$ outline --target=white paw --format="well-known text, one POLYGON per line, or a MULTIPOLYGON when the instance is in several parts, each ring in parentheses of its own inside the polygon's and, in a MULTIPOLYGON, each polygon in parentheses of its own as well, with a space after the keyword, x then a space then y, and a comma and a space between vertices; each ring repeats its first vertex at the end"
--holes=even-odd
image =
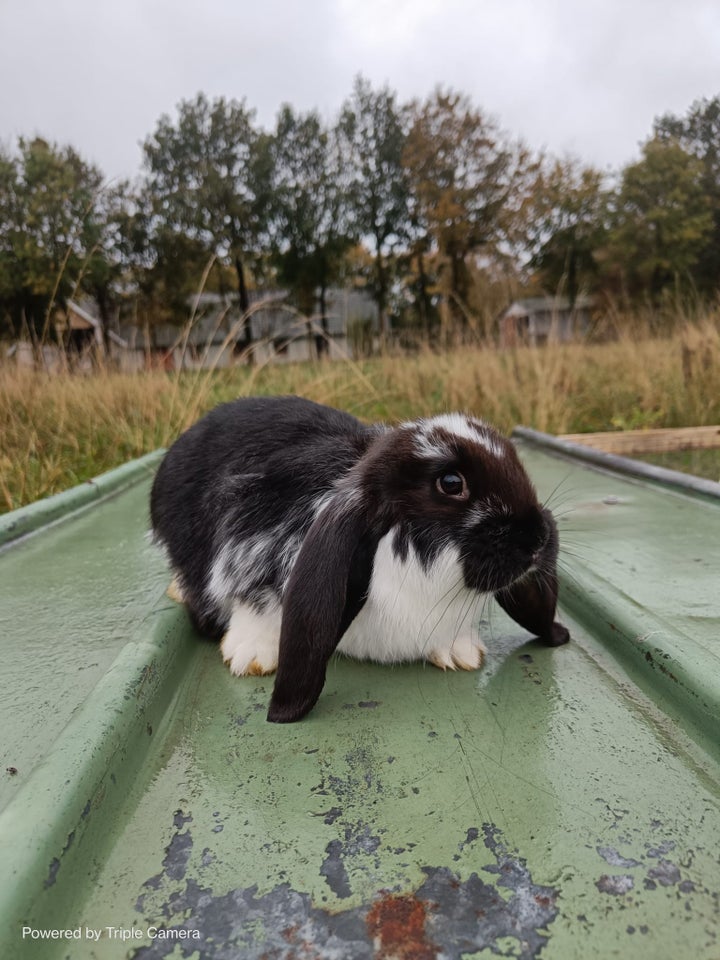
POLYGON ((253 675, 255 676, 273 673, 277 669, 281 618, 280 607, 274 607, 260 614, 248 605, 235 603, 228 628, 221 642, 221 655, 233 674, 239 676, 253 675))
POLYGON ((486 651, 486 647, 478 637, 471 634, 461 634, 453 639, 448 645, 434 648, 427 657, 428 661, 443 670, 452 669, 472 670, 479 669, 482 665, 486 651))

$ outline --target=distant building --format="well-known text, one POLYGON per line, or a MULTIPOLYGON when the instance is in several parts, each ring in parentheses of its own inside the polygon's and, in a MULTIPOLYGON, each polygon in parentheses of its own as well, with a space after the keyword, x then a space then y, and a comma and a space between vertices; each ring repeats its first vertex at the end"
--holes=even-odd
POLYGON ((594 299, 587 296, 579 296, 572 306, 568 297, 535 297, 516 300, 507 307, 500 315, 498 321, 500 346, 509 347, 525 344, 535 346, 541 345, 552 339, 566 341, 584 335, 589 329, 594 299))
MULTIPOLYGON (((39 364, 48 372, 56 372, 71 367, 75 370, 90 371, 97 356, 104 351, 102 324, 99 318, 93 314, 93 304, 85 302, 68 301, 66 309, 56 309, 52 318, 57 342, 46 342, 34 349, 32 343, 26 340, 19 340, 11 346, 7 353, 7 357, 14 360, 19 367, 33 368, 39 364)), ((127 348, 127 343, 115 330, 108 330, 108 336, 111 352, 115 355, 127 348)))
MULTIPOLYGON (((69 301, 64 311, 55 311, 55 326, 59 341, 65 344, 66 348, 80 354, 94 347, 102 348, 103 344, 102 324, 99 318, 92 313, 92 304, 69 301)), ((108 330, 108 337, 111 345, 122 348, 127 346, 126 342, 113 330, 108 330)))
MULTIPOLYGON (((243 328, 242 315, 235 297, 207 292, 191 298, 188 304, 188 318, 186 323, 179 325, 168 323, 138 325, 126 323, 121 326, 121 332, 127 343, 127 350, 117 353, 121 369, 132 371, 143 369, 184 369, 223 368, 229 366, 240 357, 243 347, 243 328)), ((276 303, 285 295, 271 295, 267 297, 268 309, 274 309, 276 303)))
POLYGON ((362 337, 369 330, 371 337, 377 335, 377 309, 369 294, 364 290, 333 288, 326 293, 326 315, 324 325, 319 313, 308 319, 302 316, 288 304, 286 294, 258 295, 258 300, 251 305, 251 323, 255 357, 257 362, 294 362, 312 360, 323 354, 330 359, 356 358, 362 337))
MULTIPOLYGON (((319 315, 307 319, 289 305, 287 291, 251 292, 249 320, 254 358, 257 363, 306 361, 316 359, 321 352, 333 360, 355 355, 358 332, 376 328, 374 302, 364 291, 333 289, 327 293, 325 331, 319 315)), ((189 322, 183 326, 162 324, 151 327, 123 326, 120 331, 128 347, 117 354, 124 369, 135 370, 150 367, 169 369, 224 368, 242 359, 245 351, 244 324, 237 298, 205 292, 191 301, 189 322)))
MULTIPOLYGON (((308 361, 322 355, 332 359, 352 358, 369 351, 378 339, 377 310, 371 297, 363 290, 333 288, 327 292, 325 324, 319 315, 305 319, 289 304, 287 291, 251 292, 249 320, 253 353, 256 363, 308 361)), ((183 325, 164 323, 143 326, 114 320, 114 328, 108 332, 111 360, 122 371, 133 372, 145 369, 210 369, 227 367, 243 360, 246 349, 244 322, 236 297, 207 292, 192 298, 188 305, 188 321, 183 325)), ((58 342, 43 344, 41 361, 45 369, 53 371, 67 368, 68 363, 77 370, 91 369, 95 358, 104 351, 102 325, 91 303, 70 301, 65 310, 57 310, 53 318, 58 342)), ((29 342, 19 341, 7 352, 20 366, 35 366, 38 354, 29 342)))

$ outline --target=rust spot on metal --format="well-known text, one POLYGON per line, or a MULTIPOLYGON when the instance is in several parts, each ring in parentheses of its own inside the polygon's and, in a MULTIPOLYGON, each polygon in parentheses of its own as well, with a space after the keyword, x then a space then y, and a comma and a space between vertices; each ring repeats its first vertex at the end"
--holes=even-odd
POLYGON ((295 924, 281 931, 281 937, 289 943, 295 942, 298 934, 300 930, 300 924, 295 924))
POLYGON ((373 904, 367 915, 366 921, 369 935, 373 942, 376 960, 435 960, 438 954, 438 948, 426 938, 426 915, 427 905, 412 895, 406 896, 384 896, 373 904))
MULTIPOLYGON (((655 659, 650 651, 646 651, 645 656, 646 661, 650 664, 651 667, 659 669, 661 673, 673 681, 677 683, 678 681, 677 677, 662 663, 659 660, 655 659)), ((669 657, 666 653, 665 658, 669 657)))

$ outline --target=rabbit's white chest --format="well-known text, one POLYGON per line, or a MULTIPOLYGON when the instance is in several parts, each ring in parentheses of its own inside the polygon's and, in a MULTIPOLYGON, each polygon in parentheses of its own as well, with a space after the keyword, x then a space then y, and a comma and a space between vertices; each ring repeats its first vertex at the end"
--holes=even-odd
POLYGON ((477 624, 485 595, 466 588, 457 548, 449 545, 440 551, 433 562, 425 569, 411 543, 405 561, 395 554, 392 546, 396 531, 394 527, 378 543, 368 597, 360 612, 341 639, 337 649, 353 657, 388 662, 429 659, 441 666, 473 668, 478 667, 484 648, 478 635, 477 624))

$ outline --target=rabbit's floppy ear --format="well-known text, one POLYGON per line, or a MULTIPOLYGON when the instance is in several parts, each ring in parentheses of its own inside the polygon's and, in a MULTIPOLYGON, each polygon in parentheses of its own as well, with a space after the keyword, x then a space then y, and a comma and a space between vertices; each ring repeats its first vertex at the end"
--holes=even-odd
POLYGON ((555 572, 544 570, 530 573, 510 586, 496 593, 495 598, 501 606, 515 622, 536 636, 547 645, 558 646, 567 642, 570 638, 568 630, 561 624, 554 620, 558 593, 558 580, 555 572))
POLYGON ((375 550, 379 537, 367 507, 357 493, 347 495, 339 494, 315 520, 303 543, 284 594, 278 669, 267 718, 271 722, 293 722, 299 720, 312 709, 324 687, 327 663, 347 628, 362 607, 368 593, 375 550))

